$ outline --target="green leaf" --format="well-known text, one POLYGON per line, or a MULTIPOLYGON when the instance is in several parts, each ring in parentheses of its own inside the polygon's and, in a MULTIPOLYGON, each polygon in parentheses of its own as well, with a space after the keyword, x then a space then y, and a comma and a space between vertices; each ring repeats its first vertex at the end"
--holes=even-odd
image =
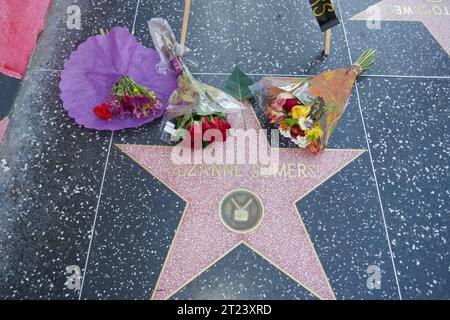
POLYGON ((286 121, 285 122, 287 126, 291 126, 298 125, 298 123, 297 119, 293 118, 288 118, 284 120, 286 121))
POLYGON ((244 73, 236 66, 234 69, 225 86, 224 91, 229 94, 233 97, 238 100, 244 100, 249 99, 253 97, 253 93, 250 91, 249 86, 253 85, 253 81, 244 73))

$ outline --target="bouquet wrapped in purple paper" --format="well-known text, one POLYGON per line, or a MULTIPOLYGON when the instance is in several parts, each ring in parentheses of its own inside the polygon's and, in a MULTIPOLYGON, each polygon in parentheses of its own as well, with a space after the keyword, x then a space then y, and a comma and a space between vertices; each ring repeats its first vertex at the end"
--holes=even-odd
POLYGON ((99 130, 116 130, 140 126, 162 116, 167 106, 170 95, 177 86, 176 76, 172 74, 161 74, 156 67, 160 61, 158 53, 154 50, 142 46, 126 28, 114 27, 105 35, 99 35, 91 37, 81 44, 64 65, 59 86, 64 107, 76 122, 88 128, 99 130))

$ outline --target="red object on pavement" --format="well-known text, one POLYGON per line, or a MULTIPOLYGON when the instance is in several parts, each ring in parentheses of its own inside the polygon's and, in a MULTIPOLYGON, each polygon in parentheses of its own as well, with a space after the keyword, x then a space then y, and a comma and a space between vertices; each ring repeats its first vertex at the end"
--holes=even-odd
POLYGON ((50 4, 51 0, 0 0, 0 72, 12 77, 21 78, 25 72, 28 64, 28 61, 34 50, 39 33, 43 31, 46 13, 50 4))

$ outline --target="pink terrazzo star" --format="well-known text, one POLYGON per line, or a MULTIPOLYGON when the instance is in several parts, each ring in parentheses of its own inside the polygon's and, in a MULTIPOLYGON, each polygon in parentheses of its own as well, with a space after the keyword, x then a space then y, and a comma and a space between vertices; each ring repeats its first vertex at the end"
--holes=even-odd
MULTIPOLYGON (((152 297, 154 299, 167 299, 239 245, 244 243, 320 299, 336 299, 302 220, 296 208, 295 203, 362 154, 364 150, 327 150, 322 154, 315 157, 307 155, 299 149, 280 149, 280 165, 302 163, 308 167, 313 166, 316 173, 314 178, 295 178, 287 176, 259 177, 253 175, 254 165, 242 165, 240 176, 209 176, 205 175, 187 176, 170 173, 171 155, 172 148, 147 145, 116 145, 123 151, 186 201, 186 207, 162 270, 152 297), (235 189, 249 189, 261 199, 264 209, 263 219, 257 228, 247 233, 238 233, 229 229, 223 224, 219 214, 219 204, 225 195, 235 189)), ((246 128, 261 128, 253 111, 250 107, 244 114, 246 128)))

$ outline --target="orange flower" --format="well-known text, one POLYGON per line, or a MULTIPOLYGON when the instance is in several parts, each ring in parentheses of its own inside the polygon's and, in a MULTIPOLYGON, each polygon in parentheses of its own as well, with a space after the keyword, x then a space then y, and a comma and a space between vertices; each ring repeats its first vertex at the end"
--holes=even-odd
POLYGON ((281 129, 286 131, 287 129, 288 131, 289 127, 286 123, 285 120, 281 120, 280 123, 280 127, 281 129))

